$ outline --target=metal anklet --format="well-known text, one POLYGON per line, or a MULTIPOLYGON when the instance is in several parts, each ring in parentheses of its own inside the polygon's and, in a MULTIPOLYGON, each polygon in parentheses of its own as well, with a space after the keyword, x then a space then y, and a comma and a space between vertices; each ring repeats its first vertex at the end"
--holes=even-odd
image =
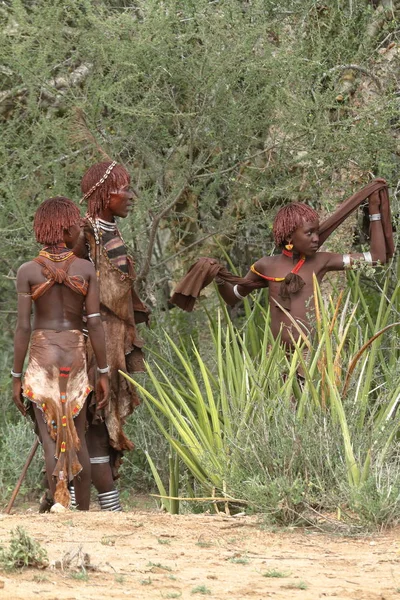
POLYGON ((77 507, 75 491, 74 485, 69 487, 70 497, 70 508, 74 508, 76 509, 77 507))
POLYGON ((119 495, 119 491, 115 489, 109 492, 105 492, 98 495, 99 504, 101 510, 115 512, 119 512, 123 510, 120 503, 119 495))

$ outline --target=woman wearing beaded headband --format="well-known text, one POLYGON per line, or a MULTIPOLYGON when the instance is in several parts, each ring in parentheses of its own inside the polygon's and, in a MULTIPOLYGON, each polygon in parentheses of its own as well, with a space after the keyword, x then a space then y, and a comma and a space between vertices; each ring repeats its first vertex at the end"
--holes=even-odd
MULTIPOLYGON (((27 410, 24 404, 24 398, 28 400, 44 450, 48 481, 55 501, 68 508, 70 501, 68 483, 75 480, 76 504, 80 510, 88 510, 90 498, 90 462, 85 440, 86 410, 86 400, 91 389, 86 370, 85 344, 82 332, 82 319, 84 302, 88 311, 99 313, 99 299, 96 275, 93 266, 89 263, 76 257, 70 249, 74 246, 80 233, 80 212, 71 200, 60 196, 45 201, 36 212, 34 226, 37 241, 45 246, 36 258, 20 267, 17 274, 18 319, 15 333, 13 379, 13 401, 24 416, 27 410), (30 341, 29 362, 22 382, 23 365, 30 341), (30 325, 32 300, 35 304, 33 332, 30 325)), ((103 374, 98 378, 97 399, 100 407, 105 404, 109 391, 104 334, 100 317, 91 320, 89 328, 90 340, 103 374)))
MULTIPOLYGON (((137 295, 133 286, 135 278, 134 266, 116 222, 116 217, 124 218, 128 216, 134 195, 130 186, 130 175, 122 165, 110 161, 95 164, 85 174, 81 183, 83 195, 82 201, 87 201, 88 205, 84 235, 87 253, 79 254, 90 259, 95 265, 100 287, 100 309, 105 330, 107 353, 111 369, 110 377, 111 387, 109 404, 102 413, 92 413, 87 438, 92 468, 92 480, 99 493, 100 507, 105 510, 121 510, 118 493, 114 484, 123 451, 133 450, 133 443, 124 435, 123 427, 126 419, 139 403, 136 391, 117 371, 133 372, 144 371, 142 342, 137 333, 136 323, 148 321, 148 311, 137 295)), ((93 383, 96 371, 94 357, 90 344, 88 344, 88 366, 89 380, 93 383)))

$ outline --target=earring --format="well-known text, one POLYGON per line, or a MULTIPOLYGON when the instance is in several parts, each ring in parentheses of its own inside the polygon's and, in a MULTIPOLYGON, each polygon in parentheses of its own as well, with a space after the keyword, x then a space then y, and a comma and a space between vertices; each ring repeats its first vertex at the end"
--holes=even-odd
POLYGON ((288 251, 291 251, 293 248, 293 244, 289 243, 290 244, 286 244, 285 247, 288 251))

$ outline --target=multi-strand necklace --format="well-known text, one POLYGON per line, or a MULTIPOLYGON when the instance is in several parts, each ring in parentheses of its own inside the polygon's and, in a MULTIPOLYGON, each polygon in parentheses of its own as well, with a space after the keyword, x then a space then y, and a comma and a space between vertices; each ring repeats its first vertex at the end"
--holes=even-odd
POLYGON ((59 244, 52 246, 47 246, 43 247, 39 253, 39 255, 48 259, 53 262, 62 262, 67 260, 73 256, 73 252, 69 249, 67 247, 65 243, 61 243, 63 244, 59 244))
MULTIPOLYGON (((119 237, 126 249, 126 245, 116 222, 111 222, 103 220, 98 217, 94 219, 90 215, 86 214, 86 218, 91 225, 93 230, 96 246, 101 247, 101 238, 103 233, 110 233, 119 237)), ((102 245, 102 253, 110 267, 120 275, 121 280, 129 279, 133 282, 135 278, 128 273, 122 272, 120 268, 112 263, 109 257, 105 247, 102 245)), ((98 265, 95 265, 97 270, 99 276, 99 269, 98 265)))

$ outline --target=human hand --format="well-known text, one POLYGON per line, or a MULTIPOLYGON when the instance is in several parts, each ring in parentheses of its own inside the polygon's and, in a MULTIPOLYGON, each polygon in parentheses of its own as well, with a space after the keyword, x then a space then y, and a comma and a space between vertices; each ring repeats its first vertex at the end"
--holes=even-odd
POLYGON ((378 192, 374 192, 370 197, 368 207, 369 205, 369 213, 371 214, 375 214, 379 212, 380 212, 380 196, 378 192))
POLYGON ((98 379, 96 393, 96 403, 97 409, 101 409, 105 407, 108 401, 110 388, 109 385, 109 379, 108 372, 104 374, 99 374, 98 379))
POLYGON ((21 378, 17 378, 13 378, 12 393, 12 397, 15 404, 17 408, 21 413, 24 417, 26 414, 26 408, 23 401, 22 390, 22 383, 21 378))

